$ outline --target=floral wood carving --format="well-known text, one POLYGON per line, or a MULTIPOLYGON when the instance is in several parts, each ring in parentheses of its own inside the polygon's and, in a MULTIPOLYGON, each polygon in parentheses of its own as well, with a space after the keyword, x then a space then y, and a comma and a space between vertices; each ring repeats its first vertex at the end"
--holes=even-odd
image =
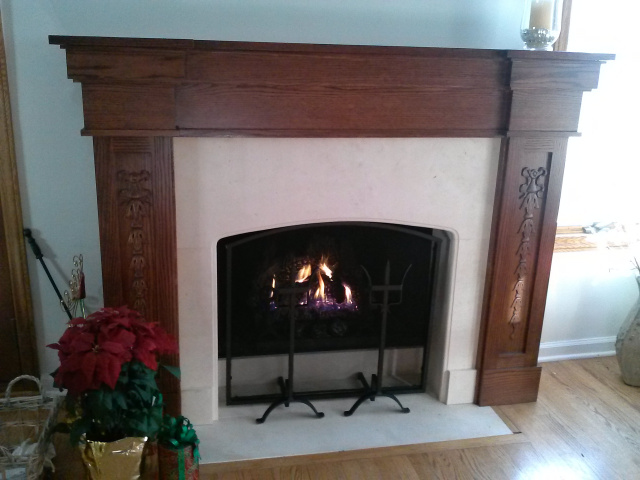
POLYGON ((152 191, 145 186, 151 177, 151 173, 145 170, 132 172, 122 170, 117 173, 119 185, 118 195, 121 202, 125 207, 125 216, 130 222, 130 228, 127 243, 131 251, 131 256, 129 264, 133 275, 131 286, 134 298, 132 308, 138 311, 144 315, 146 311, 147 300, 146 295, 148 289, 145 277, 145 269, 147 261, 144 255, 144 246, 146 242, 144 226, 144 218, 148 217, 150 208, 152 204, 152 191))
POLYGON ((540 208, 540 199, 542 199, 544 194, 544 179, 547 173, 546 169, 541 167, 536 170, 525 167, 520 174, 525 178, 519 189, 520 194, 519 198, 521 201, 519 209, 525 213, 518 232, 522 236, 516 254, 520 258, 515 272, 517 279, 513 289, 513 300, 511 305, 512 313, 508 323, 512 326, 512 338, 515 333, 516 326, 521 322, 523 296, 525 291, 528 274, 528 259, 531 248, 531 237, 535 232, 534 215, 534 211, 540 208))

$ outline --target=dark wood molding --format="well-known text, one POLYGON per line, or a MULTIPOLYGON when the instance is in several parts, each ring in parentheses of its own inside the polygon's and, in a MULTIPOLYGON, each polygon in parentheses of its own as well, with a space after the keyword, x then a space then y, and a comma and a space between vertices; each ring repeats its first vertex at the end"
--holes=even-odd
POLYGON ((19 358, 14 358, 6 351, 3 361, 20 363, 16 370, 20 373, 39 376, 38 359, 29 280, 23 231, 23 223, 16 161, 7 72, 7 68, 1 18, 0 16, 0 210, 0 227, 3 231, 6 242, 6 250, 3 254, 6 259, 6 267, 9 273, 10 285, 3 285, 3 293, 11 298, 5 298, 13 311, 18 354, 19 358))
POLYGON ((153 214, 168 220, 159 237, 141 248, 150 292, 143 300, 150 313, 159 314, 163 294, 172 299, 161 320, 177 333, 175 269, 175 244, 166 241, 175 225, 174 205, 167 200, 173 195, 169 136, 367 137, 503 137, 477 362, 479 375, 477 403, 489 404, 535 400, 540 374, 536 366, 554 239, 567 138, 577 134, 582 93, 597 87, 600 65, 614 56, 585 53, 256 43, 181 40, 74 37, 50 37, 50 42, 66 49, 69 78, 82 84, 86 135, 94 135, 106 303, 136 302, 140 294, 133 285, 137 276, 130 266, 136 253, 126 241, 141 228, 122 214, 131 192, 118 199, 118 181, 152 191, 150 202, 164 205, 153 214))
POLYGON ((577 117, 582 90, 595 88, 600 62, 612 56, 561 52, 529 52, 488 50, 219 42, 157 39, 100 39, 88 37, 51 37, 50 41, 66 49, 69 78, 82 83, 86 135, 96 136, 130 135, 151 136, 278 136, 288 137, 369 136, 400 137, 482 137, 502 135, 509 131, 544 130, 570 134, 577 132, 577 117), (509 119, 512 101, 517 108, 534 110, 514 124, 509 119), (525 91, 519 87, 536 87, 525 91))

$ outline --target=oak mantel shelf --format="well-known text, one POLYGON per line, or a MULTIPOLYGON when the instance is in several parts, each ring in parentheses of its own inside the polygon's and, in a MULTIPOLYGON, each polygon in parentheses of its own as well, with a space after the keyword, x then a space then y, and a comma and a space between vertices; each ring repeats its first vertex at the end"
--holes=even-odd
POLYGON ((499 136, 520 131, 551 131, 575 135, 581 92, 596 87, 600 63, 613 56, 581 53, 436 48, 321 45, 206 41, 200 40, 79 37, 52 36, 49 41, 66 49, 69 78, 82 83, 85 108, 85 134, 95 136, 133 135, 142 136, 307 136, 479 137, 499 136), (540 111, 536 92, 554 90, 556 112, 540 111), (510 102, 528 111, 526 121, 516 124, 509 116, 510 102), (552 112, 557 121, 542 128, 538 116, 548 116, 552 112))
POLYGON ((543 60, 601 61, 614 60, 615 54, 555 51, 506 50, 459 48, 392 46, 325 44, 224 41, 187 39, 115 37, 79 36, 49 35, 49 43, 64 48, 76 46, 91 47, 149 48, 179 51, 198 50, 223 51, 246 51, 253 52, 260 51, 284 53, 289 52, 305 53, 374 54, 459 57, 460 58, 484 56, 488 57, 503 56, 518 58, 545 59, 543 60))
MULTIPOLYGON (((583 92, 597 87, 600 66, 614 55, 564 52, 230 42, 178 39, 113 38, 50 36, 50 42, 66 50, 68 77, 82 85, 85 128, 82 133, 94 137, 105 303, 111 305, 129 304, 141 308, 165 325, 173 334, 178 334, 176 257, 172 138, 176 136, 361 137, 502 137, 477 363, 478 378, 476 402, 482 405, 535 401, 540 377, 537 361, 568 137, 576 135, 583 92)), ((175 383, 166 386, 179 402, 179 386, 175 383)))

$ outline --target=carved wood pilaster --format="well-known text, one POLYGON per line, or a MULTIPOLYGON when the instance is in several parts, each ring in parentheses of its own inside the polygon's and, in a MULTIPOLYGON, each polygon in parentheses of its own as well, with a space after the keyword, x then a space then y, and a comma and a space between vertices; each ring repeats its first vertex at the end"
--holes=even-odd
MULTIPOLYGON (((160 322, 168 331, 178 339, 177 293, 177 271, 175 233, 175 210, 173 172, 172 139, 159 137, 100 137, 94 139, 94 148, 103 273, 105 306, 127 305, 141 312, 148 321, 160 322)), ((161 388, 171 411, 179 413, 179 382, 171 377, 164 377, 161 373, 161 388)), ((179 366, 179 356, 175 355, 162 359, 166 363, 179 366)))
POLYGON ((498 188, 501 192, 495 203, 491 253, 487 275, 484 311, 484 323, 481 342, 484 346, 479 361, 478 401, 481 405, 535 401, 538 389, 539 375, 537 360, 555 233, 566 150, 567 139, 560 137, 547 138, 523 136, 506 138, 503 142, 498 188))

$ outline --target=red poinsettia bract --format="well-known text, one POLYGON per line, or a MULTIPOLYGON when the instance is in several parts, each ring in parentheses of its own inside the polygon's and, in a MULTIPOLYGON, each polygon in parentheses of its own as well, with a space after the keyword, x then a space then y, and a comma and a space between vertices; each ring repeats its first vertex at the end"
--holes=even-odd
POLYGON ((98 389, 103 383, 113 389, 119 377, 123 364, 136 359, 154 371, 158 369, 157 354, 177 353, 177 345, 174 339, 156 323, 146 323, 139 313, 126 307, 115 308, 105 308, 85 318, 74 318, 58 342, 47 346, 58 351, 60 366, 54 378, 57 385, 68 389, 70 394, 78 395, 86 391, 98 389))

